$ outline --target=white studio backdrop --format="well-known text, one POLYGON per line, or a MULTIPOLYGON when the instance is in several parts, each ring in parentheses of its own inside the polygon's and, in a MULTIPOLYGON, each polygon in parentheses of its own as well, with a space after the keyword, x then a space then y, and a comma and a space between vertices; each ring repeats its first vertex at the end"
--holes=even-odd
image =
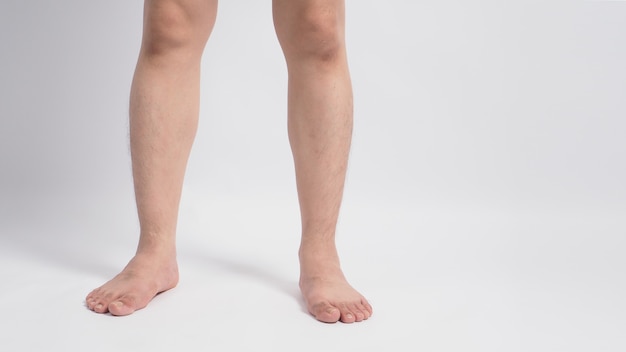
MULTIPOLYGON (((348 1, 347 37, 355 94, 355 136, 347 191, 350 196, 425 206, 532 207, 623 209, 626 203, 625 117, 626 48, 622 38, 624 3, 616 2, 441 3, 401 1, 348 1)), ((99 4, 65 0, 59 2, 6 0, 0 4, 2 55, 0 121, 0 188, 4 204, 22 196, 61 192, 83 196, 131 191, 127 135, 128 92, 141 37, 141 1, 114 1, 99 4)), ((272 27, 270 1, 222 1, 215 30, 204 54, 201 125, 189 168, 187 185, 211 190, 211 194, 223 192, 293 194, 293 175, 286 133, 286 70, 272 27)))

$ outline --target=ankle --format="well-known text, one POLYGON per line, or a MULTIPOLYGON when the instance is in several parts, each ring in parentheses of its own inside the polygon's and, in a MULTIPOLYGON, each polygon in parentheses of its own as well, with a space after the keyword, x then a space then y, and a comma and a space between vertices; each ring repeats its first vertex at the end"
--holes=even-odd
POLYGON ((304 278, 327 277, 332 273, 341 272, 340 260, 334 243, 327 243, 323 244, 313 244, 301 245, 299 252, 299 256, 301 279, 304 278))
POLYGON ((145 255, 167 257, 176 257, 176 249, 175 242, 169 241, 156 241, 153 239, 147 239, 142 236, 137 247, 136 255, 145 255))

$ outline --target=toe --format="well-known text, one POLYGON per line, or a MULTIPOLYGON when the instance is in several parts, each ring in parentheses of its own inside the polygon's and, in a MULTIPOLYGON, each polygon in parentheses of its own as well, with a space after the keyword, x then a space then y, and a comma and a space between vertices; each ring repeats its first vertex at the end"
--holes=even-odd
POLYGON ((360 311, 355 313, 355 322, 360 322, 366 319, 364 314, 360 311))
POLYGON ((107 313, 109 303, 113 300, 113 295, 109 293, 99 293, 91 298, 89 302, 90 309, 97 313, 107 313))
POLYGON ((96 304, 94 299, 90 298, 88 298, 85 302, 86 307, 92 311, 95 305, 96 304))
POLYGON ((107 306, 102 303, 97 302, 92 309, 94 312, 99 313, 106 313, 108 310, 107 306))
POLYGON ((373 315, 373 311, 372 307, 367 300, 363 299, 362 298, 361 304, 364 308, 364 312, 366 311, 368 314, 368 318, 373 315))
POLYGON ((91 292, 86 298, 85 301, 87 307, 92 310, 96 304, 97 298, 94 293, 95 292, 91 292))
POLYGON ((354 312, 349 308, 347 304, 343 303, 339 305, 339 309, 341 313, 341 317, 340 318, 341 322, 346 323, 352 323, 356 321, 356 317, 354 312))
POLYGON ((354 305, 352 309, 352 313, 353 311, 355 316, 355 321, 358 322, 362 321, 366 319, 367 319, 366 314, 356 305, 354 305))
POLYGON ((371 307, 367 307, 366 305, 362 304, 357 304, 357 308, 364 316, 364 320, 367 320, 371 315, 371 307))
POLYGON ((101 313, 106 312, 106 307, 107 303, 106 300, 106 296, 100 289, 96 289, 89 294, 86 299, 86 304, 89 309, 96 312, 101 313))
POLYGON ((136 309, 135 305, 133 304, 134 300, 127 298, 122 298, 112 302, 108 306, 108 310, 112 315, 121 316, 132 314, 136 309))
POLYGON ((340 310, 333 306, 327 302, 323 302, 313 306, 310 310, 311 314, 313 314, 316 319, 322 322, 329 323, 334 323, 339 320, 341 315, 340 310))

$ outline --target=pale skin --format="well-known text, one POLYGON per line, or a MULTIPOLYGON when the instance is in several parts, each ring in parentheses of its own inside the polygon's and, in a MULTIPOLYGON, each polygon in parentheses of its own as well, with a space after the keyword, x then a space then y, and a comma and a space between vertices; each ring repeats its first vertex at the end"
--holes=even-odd
MULTIPOLYGON (((95 312, 127 315, 147 306, 156 294, 174 288, 178 282, 175 238, 179 204, 186 165, 198 124, 201 55, 214 25, 217 11, 217 0, 145 0, 144 35, 131 91, 130 108, 130 134, 134 184, 140 227, 140 238, 136 253, 122 272, 87 296, 86 305, 95 312)), ((352 323, 368 319, 372 314, 372 308, 365 298, 348 283, 341 269, 335 243, 335 233, 343 192, 352 132, 352 93, 344 40, 344 2, 340 0, 273 0, 273 13, 275 29, 286 59, 289 74, 288 95, 288 133, 294 161, 302 224, 301 243, 299 250, 301 291, 309 312, 319 321, 352 323)))

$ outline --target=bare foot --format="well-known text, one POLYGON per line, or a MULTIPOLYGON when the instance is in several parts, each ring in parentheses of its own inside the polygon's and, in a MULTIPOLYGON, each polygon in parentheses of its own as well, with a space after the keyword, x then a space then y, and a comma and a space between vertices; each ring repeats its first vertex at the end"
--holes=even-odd
POLYGON ((165 255, 154 252, 138 252, 120 273, 102 286, 92 291, 86 298, 87 307, 97 313, 105 313, 109 312, 113 315, 129 315, 135 311, 143 308, 159 293, 175 287, 178 282, 178 270, 175 255, 165 255))
POLYGON ((301 272, 300 279, 300 288, 309 311, 317 320, 328 323, 334 323, 338 321, 345 323, 359 322, 368 319, 373 313, 372 308, 368 301, 347 282, 339 266, 339 261, 334 248, 328 251, 314 251, 301 248, 300 253, 301 272))

